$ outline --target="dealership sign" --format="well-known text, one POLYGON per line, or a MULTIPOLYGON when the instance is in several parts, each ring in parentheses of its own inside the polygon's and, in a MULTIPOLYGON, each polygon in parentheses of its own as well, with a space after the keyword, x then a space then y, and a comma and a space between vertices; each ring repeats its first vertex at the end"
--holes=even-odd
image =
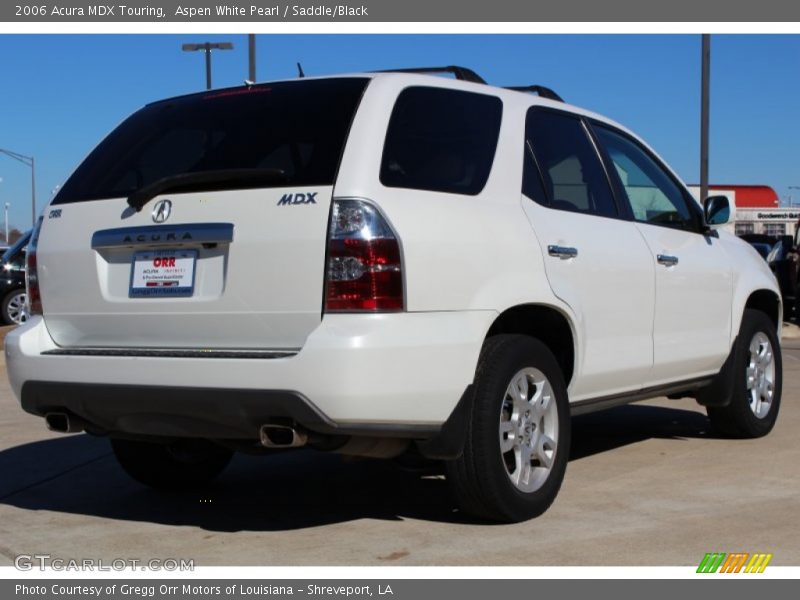
POLYGON ((768 219, 791 220, 797 220, 800 216, 800 212, 757 212, 757 219, 768 219))

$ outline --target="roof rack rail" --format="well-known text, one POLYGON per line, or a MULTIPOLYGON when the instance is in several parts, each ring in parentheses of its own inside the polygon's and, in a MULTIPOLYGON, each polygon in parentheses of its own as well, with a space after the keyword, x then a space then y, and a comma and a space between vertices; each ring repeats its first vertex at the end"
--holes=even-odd
POLYGON ((531 85, 529 86, 511 86, 504 88, 514 91, 536 93, 540 97, 561 102, 564 102, 563 98, 551 89, 540 85, 531 85))
POLYGON ((384 73, 448 73, 453 74, 456 79, 475 83, 486 84, 487 82, 480 76, 472 70, 464 67, 456 66, 435 67, 406 68, 381 70, 375 72, 384 73))

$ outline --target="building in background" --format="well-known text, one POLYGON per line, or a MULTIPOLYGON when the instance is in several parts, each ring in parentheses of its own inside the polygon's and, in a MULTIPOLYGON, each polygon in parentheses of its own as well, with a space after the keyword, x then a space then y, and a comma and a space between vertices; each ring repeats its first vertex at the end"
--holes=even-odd
MULTIPOLYGON (((763 234, 772 236, 795 235, 800 214, 800 207, 792 207, 780 206, 778 194, 771 187, 764 185, 709 185, 711 195, 727 195, 735 207, 735 217, 733 225, 733 230, 736 235, 753 234, 763 234)), ((699 202, 700 185, 690 185, 689 190, 699 202)))

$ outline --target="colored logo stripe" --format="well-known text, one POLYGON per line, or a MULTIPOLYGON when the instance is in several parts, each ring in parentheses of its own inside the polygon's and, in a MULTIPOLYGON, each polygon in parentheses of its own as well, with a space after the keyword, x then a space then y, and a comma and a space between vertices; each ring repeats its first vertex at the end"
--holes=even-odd
POLYGON ((706 553, 695 572, 700 573, 737 573, 741 572, 748 573, 763 573, 773 556, 773 554, 767 553, 757 553, 753 554, 745 553, 706 553))
POLYGON ((762 554, 754 554, 744 571, 746 573, 763 573, 773 556, 773 554, 760 553, 762 554))
POLYGON ((696 572, 699 573, 716 573, 726 556, 726 553, 706 553, 696 572))
POLYGON ((749 553, 733 553, 728 555, 720 570, 721 573, 739 573, 745 563, 750 556, 749 553))

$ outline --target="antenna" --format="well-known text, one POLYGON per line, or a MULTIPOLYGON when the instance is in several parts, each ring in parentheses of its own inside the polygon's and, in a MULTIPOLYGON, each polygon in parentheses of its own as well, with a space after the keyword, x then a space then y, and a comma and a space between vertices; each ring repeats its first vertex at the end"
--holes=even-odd
POLYGON ((300 78, 304 78, 305 76, 302 66, 300 62, 297 62, 298 76, 300 78))

